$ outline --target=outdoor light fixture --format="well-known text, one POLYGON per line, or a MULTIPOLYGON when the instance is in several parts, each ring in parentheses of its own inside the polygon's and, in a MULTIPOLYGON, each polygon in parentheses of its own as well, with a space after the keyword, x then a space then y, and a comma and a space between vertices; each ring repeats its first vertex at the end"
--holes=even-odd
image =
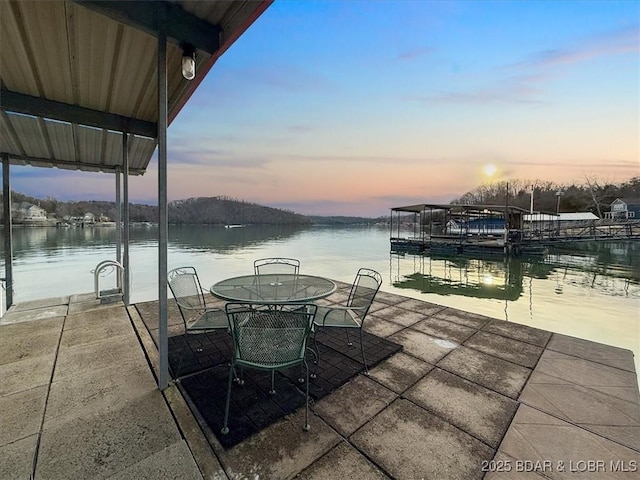
POLYGON ((181 45, 183 53, 181 64, 181 69, 183 77, 187 80, 194 80, 196 72, 195 53, 195 48, 188 44, 183 44, 181 45))

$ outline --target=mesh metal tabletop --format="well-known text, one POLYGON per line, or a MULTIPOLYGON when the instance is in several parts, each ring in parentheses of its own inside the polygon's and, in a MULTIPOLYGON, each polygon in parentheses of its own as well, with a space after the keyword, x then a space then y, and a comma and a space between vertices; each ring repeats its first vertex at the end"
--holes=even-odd
POLYGON ((252 303, 297 302, 304 302, 311 301, 326 297, 333 293, 336 289, 336 284, 331 280, 318 276, 294 274, 263 274, 261 275, 250 275, 235 277, 223 280, 211 286, 210 290, 211 294, 224 300, 252 303))

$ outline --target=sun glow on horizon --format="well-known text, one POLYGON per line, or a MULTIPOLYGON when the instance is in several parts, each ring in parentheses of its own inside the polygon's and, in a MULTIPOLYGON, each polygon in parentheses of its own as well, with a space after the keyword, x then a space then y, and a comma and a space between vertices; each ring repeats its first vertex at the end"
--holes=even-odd
POLYGON ((488 164, 483 167, 483 172, 487 177, 491 177, 497 172, 497 168, 495 164, 488 164))

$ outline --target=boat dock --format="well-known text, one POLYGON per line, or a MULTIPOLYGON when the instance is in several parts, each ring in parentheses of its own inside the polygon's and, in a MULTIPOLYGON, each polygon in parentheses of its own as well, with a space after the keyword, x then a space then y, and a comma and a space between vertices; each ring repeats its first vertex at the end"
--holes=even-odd
POLYGON ((577 221, 561 220, 563 215, 552 215, 548 214, 530 215, 522 208, 505 205, 473 205, 419 204, 391 209, 390 245, 392 253, 428 253, 436 255, 497 256, 544 255, 551 246, 586 241, 640 240, 640 220, 593 220, 577 221))
MULTIPOLYGON (((0 431, 0 478, 45 480, 77 478, 142 479, 238 479, 242 478, 287 479, 362 478, 390 479, 615 478, 638 478, 640 453, 640 398, 633 354, 629 351, 380 291, 367 318, 367 332, 401 345, 402 349, 372 369, 369 375, 360 374, 313 405, 310 432, 303 432, 301 411, 281 419, 233 447, 224 449, 176 382, 161 392, 157 387, 157 302, 100 304, 92 293, 14 304, 0 321, 0 406, 3 427, 0 431)), ((169 335, 182 334, 177 308, 169 302, 169 335)), ((332 303, 345 298, 349 285, 338 282, 339 289, 325 301, 332 303)), ((225 395, 224 391, 209 390, 212 399, 225 395)))

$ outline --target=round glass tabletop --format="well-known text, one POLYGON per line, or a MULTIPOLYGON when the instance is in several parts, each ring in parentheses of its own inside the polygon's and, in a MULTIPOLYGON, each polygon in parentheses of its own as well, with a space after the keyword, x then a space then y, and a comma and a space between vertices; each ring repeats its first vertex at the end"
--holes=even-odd
POLYGON ((211 294, 224 300, 251 303, 283 303, 306 302, 326 297, 333 293, 336 289, 336 284, 331 280, 318 276, 294 274, 264 274, 260 275, 250 275, 235 277, 223 280, 211 286, 210 290, 211 294))

